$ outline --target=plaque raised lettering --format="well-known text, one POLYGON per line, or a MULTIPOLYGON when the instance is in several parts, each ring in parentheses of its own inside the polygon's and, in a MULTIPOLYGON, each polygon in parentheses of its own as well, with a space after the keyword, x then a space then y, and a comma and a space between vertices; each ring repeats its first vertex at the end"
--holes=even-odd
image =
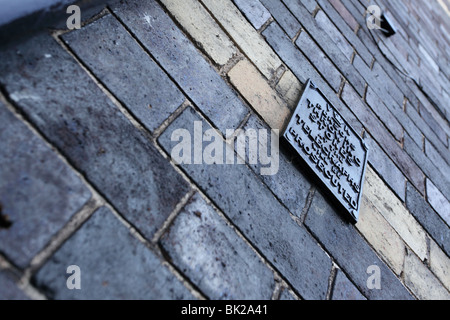
POLYGON ((349 215, 351 221, 355 224, 358 220, 365 171, 368 157, 368 147, 355 131, 345 120, 312 81, 308 79, 298 105, 285 131, 283 136, 319 179, 341 205, 349 215))

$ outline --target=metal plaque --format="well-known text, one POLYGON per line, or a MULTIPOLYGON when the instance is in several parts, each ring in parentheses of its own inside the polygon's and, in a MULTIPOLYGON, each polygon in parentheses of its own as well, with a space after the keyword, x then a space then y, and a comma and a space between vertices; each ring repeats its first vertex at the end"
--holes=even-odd
POLYGON ((295 149, 298 154, 347 212, 352 222, 356 223, 358 219, 365 171, 368 157, 368 146, 342 117, 336 109, 313 83, 308 79, 298 105, 283 135, 289 144, 295 149))

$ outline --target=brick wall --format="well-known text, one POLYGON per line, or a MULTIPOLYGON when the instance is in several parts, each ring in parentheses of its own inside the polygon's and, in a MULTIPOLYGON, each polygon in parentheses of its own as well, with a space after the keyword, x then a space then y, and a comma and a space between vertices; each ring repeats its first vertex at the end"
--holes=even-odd
POLYGON ((410 0, 376 2, 396 24, 398 34, 389 38, 367 28, 365 14, 369 0, 157 0, 131 1, 110 2, 100 13, 86 20, 80 30, 48 30, 0 49, 0 160, 0 288, 0 298, 37 299, 123 299, 450 299, 450 223, 449 80, 450 24, 442 3, 410 0), (260 167, 249 162, 242 165, 211 164, 177 164, 171 157, 173 131, 182 128, 195 135, 194 123, 202 123, 202 130, 216 129, 219 146, 233 148, 223 140, 227 129, 283 129, 297 104, 304 83, 311 78, 354 129, 366 139, 370 152, 358 224, 348 224, 290 151, 281 148, 277 175, 261 175, 260 167), (81 267, 82 290, 68 290, 66 268, 72 264, 81 267), (381 277, 380 290, 368 287, 369 267, 378 266, 381 277))

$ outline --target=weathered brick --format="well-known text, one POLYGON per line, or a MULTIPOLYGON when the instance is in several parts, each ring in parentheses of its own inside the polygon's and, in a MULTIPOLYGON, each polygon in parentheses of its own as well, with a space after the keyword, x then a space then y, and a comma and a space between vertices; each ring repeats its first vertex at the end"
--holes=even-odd
POLYGON ((254 27, 255 29, 259 29, 270 19, 271 15, 269 11, 263 6, 259 0, 233 0, 236 5, 240 10, 247 18, 254 27))
POLYGON ((306 32, 302 32, 296 40, 296 44, 299 48, 310 60, 315 66, 321 74, 328 82, 335 92, 338 92, 340 87, 341 81, 341 76, 340 74, 331 62, 306 32))
POLYGON ((204 293, 210 298, 215 300, 222 299, 267 300, 271 298, 275 283, 273 273, 262 262, 254 252, 214 210, 203 200, 199 194, 195 194, 186 206, 180 213, 168 231, 161 240, 162 245, 169 255, 174 264, 204 293))
POLYGON ((450 256, 450 229, 435 211, 430 206, 425 200, 415 189, 410 183, 407 183, 407 191, 406 204, 408 209, 411 213, 424 228, 444 251, 450 256))
POLYGON ((366 180, 364 186, 364 190, 365 194, 369 200, 378 210, 386 220, 396 231, 400 236, 423 261, 427 256, 426 234, 422 227, 406 209, 398 198, 393 194, 376 174, 369 168, 366 171, 366 180))
POLYGON ((318 4, 320 5, 322 9, 328 16, 333 22, 336 27, 340 30, 349 42, 363 59, 368 66, 372 63, 373 57, 371 53, 367 49, 365 46, 342 18, 340 15, 334 8, 328 0, 317 0, 318 4))
POLYGON ((192 295, 175 276, 162 263, 157 256, 135 237, 131 233, 113 214, 108 208, 102 207, 96 211, 93 215, 39 270, 32 278, 32 282, 51 299, 62 300, 72 299, 93 300, 104 299, 108 300, 137 299, 165 300, 170 299, 194 299, 192 295), (81 290, 70 290, 66 287, 67 269, 71 265, 79 266, 81 273, 81 290))
POLYGON ((331 299, 334 300, 367 300, 353 284, 346 276, 342 271, 338 269, 335 277, 331 299))
POLYGON ((29 298, 18 286, 16 277, 8 270, 0 270, 0 300, 29 300, 29 298))
POLYGON ((429 179, 426 179, 427 199, 430 204, 446 223, 450 226, 450 203, 435 186, 429 179))
POLYGON ((420 143, 422 140, 422 134, 418 128, 414 124, 405 114, 403 110, 400 107, 394 106, 387 108, 385 104, 370 86, 367 89, 366 97, 366 101, 368 105, 373 109, 376 114, 381 113, 380 118, 383 122, 390 130, 398 141, 398 137, 402 138, 401 127, 403 127, 414 140, 416 143, 420 143))
POLYGON ((185 98, 167 76, 127 32, 123 26, 110 14, 79 30, 64 35, 63 39, 99 79, 119 100, 123 102, 148 130, 152 131, 162 124, 183 102, 185 98))
POLYGON ((369 147, 369 163, 379 175, 403 202, 405 200, 406 178, 403 174, 397 167, 394 163, 373 139, 370 135, 366 134, 365 141, 369 147))
POLYGON ((425 153, 426 155, 436 167, 444 176, 448 174, 450 171, 450 166, 443 157, 441 157, 439 153, 433 145, 426 139, 425 140, 425 153))
POLYGON ((313 13, 313 12, 317 6, 317 4, 315 0, 299 0, 307 10, 311 13, 313 13))
POLYGON ((294 38, 297 34, 301 28, 300 24, 297 20, 280 0, 260 0, 263 5, 269 10, 273 17, 279 24, 283 29, 289 36, 290 38, 294 38))
POLYGON ((424 182, 423 175, 420 169, 406 153, 401 148, 387 131, 375 115, 369 109, 365 107, 361 99, 357 95, 355 91, 347 83, 344 87, 342 94, 342 98, 350 109, 351 108, 360 121, 362 122, 376 141, 378 141, 385 152, 390 155, 393 161, 397 163, 400 169, 421 192, 424 193, 424 182))
POLYGON ((228 74, 231 82, 235 87, 244 97, 249 103, 263 118, 270 126, 273 129, 282 130, 285 122, 291 112, 284 101, 278 96, 277 92, 272 89, 256 68, 247 60, 242 60, 233 67, 228 74))
POLYGON ((180 31, 172 20, 167 16, 159 5, 153 0, 144 3, 134 0, 131 0, 111 6, 113 10, 141 42, 158 62, 182 89, 187 96, 200 108, 224 134, 227 129, 236 128, 249 111, 238 98, 236 93, 231 89, 214 69, 201 55, 185 35, 180 31))
MULTIPOLYGON (((32 258, 44 248, 52 238, 89 199, 91 195, 89 191, 73 170, 69 168, 45 142, 37 136, 9 111, 6 106, 0 103, 0 164, 0 214, 12 223, 10 227, 0 228, 0 250, 13 262, 19 267, 24 268, 28 265, 32 258)), ((28 99, 39 99, 31 91, 28 95, 28 99)))
POLYGON ((421 300, 450 300, 450 294, 426 266, 412 253, 408 253, 405 258, 405 264, 403 273, 406 286, 421 300))
MULTIPOLYGON (((419 110, 420 114, 424 120, 439 138, 445 146, 448 146, 447 141, 447 135, 444 130, 435 118, 430 113, 428 108, 432 108, 430 105, 427 109, 421 102, 419 105, 419 110)), ((444 124, 448 127, 448 123, 444 124)))
POLYGON ((348 42, 339 30, 334 26, 332 22, 322 10, 317 12, 315 19, 318 26, 326 32, 336 45, 342 52, 346 56, 349 62, 353 56, 354 50, 348 42))
POLYGON ((362 132, 362 126, 358 119, 357 119, 348 108, 344 107, 334 92, 326 83, 323 79, 315 70, 303 54, 294 46, 290 40, 282 30, 276 23, 272 23, 264 30, 263 34, 269 43, 280 56, 289 68, 301 82, 305 83, 310 78, 321 90, 351 126, 358 132, 362 132))
POLYGON ((288 106, 291 110, 295 110, 299 102, 301 94, 302 89, 302 85, 295 75, 288 69, 283 75, 278 83, 276 87, 277 90, 280 94, 282 98, 286 101, 288 106))
POLYGON ((183 27, 201 46, 216 64, 220 65, 224 65, 237 53, 237 49, 225 33, 218 25, 204 7, 200 3, 198 0, 177 1, 175 0, 163 0, 162 2, 165 6, 175 18, 183 27))
POLYGON ((352 15, 343 4, 340 0, 329 0, 332 5, 345 21, 352 30, 356 30, 356 29, 359 25, 358 23, 352 15))
POLYGON ((441 249, 434 241, 430 241, 430 257, 429 262, 431 271, 435 274, 448 290, 450 290, 450 259, 441 249))
POLYGON ((283 288, 280 294, 279 299, 279 300, 286 301, 293 301, 298 300, 288 289, 284 288, 283 288))
POLYGON ((256 31, 246 20, 230 0, 201 0, 202 2, 214 16, 233 39, 245 54, 257 67, 266 78, 269 80, 281 65, 281 61, 260 35, 256 31))
POLYGON ((403 136, 403 130, 402 126, 393 115, 389 109, 385 105, 381 100, 370 87, 368 87, 366 96, 366 100, 369 105, 373 111, 383 123, 391 133, 396 140, 400 141, 403 136))
POLYGON ((405 245, 401 238, 386 220, 376 207, 372 204, 367 195, 363 195, 358 224, 355 225, 366 239, 383 258, 389 266, 390 266, 397 276, 401 273, 403 266, 405 249, 405 245))
MULTIPOLYGON (((305 299, 324 299, 326 294, 328 277, 331 267, 331 260, 317 244, 308 232, 292 220, 287 210, 277 200, 270 191, 246 165, 226 165, 214 164, 190 165, 182 164, 182 168, 199 186, 205 193, 245 236, 276 268, 305 299)), ((168 128, 160 137, 159 142, 169 155, 175 143, 171 142, 171 135, 174 130, 182 128, 188 130, 193 135, 194 121, 202 121, 203 130, 210 128, 205 121, 198 116, 192 108, 187 108, 168 128)), ((230 148, 227 144, 223 148, 230 148)))
MULTIPOLYGON (((300 217, 308 195, 311 185, 310 181, 305 176, 306 172, 305 172, 302 164, 292 158, 292 153, 290 149, 283 145, 281 145, 279 149, 279 161, 277 174, 271 175, 261 175, 260 177, 263 181, 283 204, 289 209, 289 211, 298 217, 300 217)), ((264 129, 267 133, 271 129, 255 116, 251 116, 247 122, 243 127, 243 131, 237 136, 239 137, 249 130, 257 130, 264 129)), ((259 160, 257 164, 249 164, 249 165, 258 176, 260 174, 262 166, 259 160)), ((267 148, 267 146, 261 146, 259 143, 258 148, 267 148)), ((247 157, 246 159, 247 163, 249 162, 247 157)))
POLYGON ((308 228, 326 249, 327 251, 332 252, 337 263, 345 272, 360 291, 369 299, 411 299, 412 297, 390 269, 380 260, 364 239, 360 236, 355 227, 345 221, 318 191, 316 192, 310 208, 306 217, 305 223, 308 228), (367 273, 367 268, 373 265, 380 267, 381 277, 381 290, 370 290, 367 286, 367 280, 369 276, 367 273))
POLYGON ((354 86, 358 93, 362 96, 365 88, 364 82, 361 76, 356 72, 355 72, 353 67, 349 62, 349 60, 335 44, 332 38, 324 31, 319 27, 315 19, 307 12, 302 4, 298 1, 289 0, 284 2, 294 15, 300 21, 304 28, 318 44, 328 56, 333 63, 334 63, 341 73, 354 86))
POLYGON ((189 189, 188 185, 144 135, 127 119, 77 63, 49 35, 42 34, 21 45, 4 52, 0 59, 1 69, 0 82, 4 83, 6 91, 11 95, 27 92, 28 96, 16 101, 17 105, 41 131, 45 137, 63 153, 70 161, 106 199, 147 237, 151 238, 189 189), (27 77, 16 73, 20 69, 27 77), (47 59, 45 54, 52 55, 47 59))

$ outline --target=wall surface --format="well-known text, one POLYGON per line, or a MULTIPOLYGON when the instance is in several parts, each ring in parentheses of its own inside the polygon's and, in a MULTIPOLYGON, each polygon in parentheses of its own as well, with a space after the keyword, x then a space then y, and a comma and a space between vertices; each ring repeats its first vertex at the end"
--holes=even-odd
POLYGON ((449 1, 381 0, 376 2, 396 26, 398 32, 388 39, 378 30, 368 30, 365 10, 375 2, 366 0, 126 0, 110 3, 76 30, 47 30, 0 49, 0 299, 377 299, 450 299, 450 207, 449 96, 450 18, 445 8, 449 1), (283 129, 297 106, 303 85, 311 78, 352 127, 364 138, 370 149, 358 224, 350 224, 297 157, 285 145, 280 145, 278 169, 275 175, 262 175, 263 164, 243 155, 234 144, 225 143, 227 131, 239 137, 252 129, 283 129), (224 151, 213 162, 196 158, 192 164, 174 160, 173 152, 180 140, 180 132, 193 137, 192 145, 208 150, 214 140, 215 152, 224 151), (81 289, 70 290, 67 268, 74 265, 80 268, 81 289), (226 164, 221 161, 228 153, 243 163, 226 164))

